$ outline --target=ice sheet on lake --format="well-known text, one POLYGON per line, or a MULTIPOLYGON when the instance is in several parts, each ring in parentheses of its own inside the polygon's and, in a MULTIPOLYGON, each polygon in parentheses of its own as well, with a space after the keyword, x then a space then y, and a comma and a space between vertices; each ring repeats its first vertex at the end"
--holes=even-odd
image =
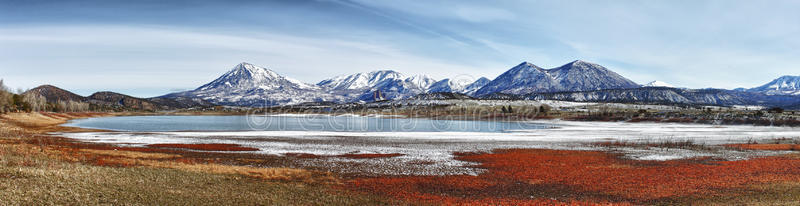
POLYGON ((717 150, 711 151, 697 151, 682 149, 615 148, 611 149, 595 147, 585 144, 590 142, 613 141, 623 141, 643 143, 654 143, 668 141, 692 141, 698 144, 712 145, 747 142, 752 140, 761 141, 779 138, 800 138, 800 128, 780 127, 742 126, 666 123, 576 122, 555 120, 535 121, 558 126, 551 129, 522 130, 507 133, 453 132, 328 132, 306 131, 248 131, 226 132, 159 132, 141 133, 119 132, 68 133, 58 134, 71 138, 93 142, 141 145, 159 143, 231 143, 260 149, 259 153, 281 155, 287 153, 305 153, 321 155, 336 155, 348 153, 400 153, 405 155, 399 157, 361 160, 341 159, 334 161, 309 160, 309 164, 334 164, 350 161, 357 161, 381 166, 370 168, 368 172, 379 174, 437 174, 441 175, 454 174, 477 174, 477 169, 465 167, 474 164, 453 159, 453 152, 478 151, 488 152, 494 149, 509 148, 527 148, 593 150, 607 150, 624 154, 628 158, 643 160, 666 160, 699 157, 712 157, 735 160, 750 158, 755 156, 780 154, 781 152, 717 150), (423 160, 427 164, 417 164, 423 160))

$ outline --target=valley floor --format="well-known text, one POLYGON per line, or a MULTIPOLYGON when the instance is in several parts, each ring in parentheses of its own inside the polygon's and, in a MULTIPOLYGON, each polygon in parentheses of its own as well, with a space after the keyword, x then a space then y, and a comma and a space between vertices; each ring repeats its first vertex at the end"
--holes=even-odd
MULTIPOLYGON (((0 202, 12 204, 213 204, 347 205, 382 204, 488 204, 574 205, 615 204, 624 205, 737 204, 790 205, 800 200, 800 155, 792 151, 799 148, 795 139, 774 139, 755 144, 749 140, 738 144, 708 146, 698 142, 640 141, 598 141, 587 143, 587 147, 609 148, 597 150, 560 150, 556 148, 515 148, 512 143, 507 147, 465 152, 445 150, 453 160, 469 163, 452 167, 479 172, 459 174, 429 174, 395 175, 378 172, 370 174, 362 172, 409 156, 392 152, 339 154, 285 153, 281 155, 265 153, 239 152, 253 149, 249 145, 197 143, 183 143, 142 146, 84 142, 46 134, 50 132, 102 132, 57 126, 69 119, 117 114, 88 113, 56 114, 52 113, 4 114, 0 123, 0 202), (757 155, 741 160, 735 160, 713 156, 700 156, 662 161, 632 158, 619 150, 654 149, 711 153, 723 150, 757 155), (328 167, 357 168, 355 173, 328 167)), ((408 163, 424 166, 436 163, 418 159, 408 163)))

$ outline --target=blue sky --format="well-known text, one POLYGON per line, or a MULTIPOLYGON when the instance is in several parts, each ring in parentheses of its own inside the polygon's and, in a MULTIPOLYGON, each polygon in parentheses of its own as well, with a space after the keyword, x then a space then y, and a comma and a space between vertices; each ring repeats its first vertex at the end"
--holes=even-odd
POLYGON ((427 74, 438 79, 464 74, 493 78, 522 61, 528 61, 545 68, 556 67, 577 59, 598 63, 642 84, 656 79, 679 86, 695 88, 715 87, 720 88, 753 87, 783 75, 799 75, 800 55, 800 1, 743 1, 729 0, 711 1, 681 0, 657 1, 583 1, 571 0, 549 1, 444 1, 336 0, 230 1, 125 1, 103 0, 71 1, 32 1, 0 0, 0 75, 11 88, 30 88, 43 84, 52 84, 87 96, 95 91, 108 90, 146 97, 195 88, 214 79, 240 62, 248 62, 269 68, 283 75, 311 83, 333 76, 382 69, 391 69, 408 74, 427 74))

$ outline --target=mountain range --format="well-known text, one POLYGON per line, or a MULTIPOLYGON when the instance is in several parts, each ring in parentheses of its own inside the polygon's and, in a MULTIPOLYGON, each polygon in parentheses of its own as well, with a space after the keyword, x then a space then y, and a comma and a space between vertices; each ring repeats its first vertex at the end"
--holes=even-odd
POLYGON ((742 90, 704 89, 698 90, 678 88, 664 82, 654 81, 644 85, 640 85, 598 64, 577 60, 555 68, 544 69, 529 62, 520 63, 492 80, 483 77, 475 79, 461 77, 447 78, 438 81, 425 75, 407 75, 391 70, 383 70, 339 76, 323 80, 315 84, 308 84, 280 75, 274 71, 247 63, 241 63, 215 80, 194 90, 170 94, 160 97, 164 99, 182 98, 203 100, 220 105, 249 106, 262 105, 268 106, 297 104, 307 102, 322 102, 341 103, 407 99, 423 94, 436 94, 423 96, 441 98, 458 96, 441 94, 446 93, 462 94, 473 98, 496 99, 547 99, 573 101, 655 103, 664 104, 745 105, 786 106, 800 105, 800 96, 783 96, 800 94, 800 77, 784 76, 764 86, 742 90))
POLYGON ((514 99, 582 101, 589 102, 617 102, 691 105, 695 104, 728 106, 735 105, 755 105, 789 107, 800 107, 800 76, 784 76, 756 88, 731 90, 717 89, 697 89, 677 88, 664 82, 654 81, 644 85, 640 85, 598 64, 577 60, 555 68, 544 69, 529 62, 518 64, 492 80, 482 77, 475 79, 468 76, 460 76, 436 80, 425 75, 407 75, 391 70, 383 70, 339 76, 323 80, 315 84, 308 84, 279 74, 275 71, 248 63, 240 63, 216 79, 193 90, 173 93, 153 98, 138 98, 111 92, 101 92, 85 97, 46 84, 28 91, 43 95, 50 102, 67 100, 86 102, 105 107, 119 107, 131 109, 153 110, 198 107, 208 107, 216 105, 239 106, 263 106, 292 105, 304 103, 339 103, 366 102, 415 98, 422 99, 441 99, 445 98, 467 99, 471 98, 488 99, 514 99))
POLYGON ((178 98, 198 98, 215 104, 237 106, 268 106, 297 104, 307 102, 332 102, 336 103, 359 102, 404 99, 433 91, 438 92, 472 93, 487 83, 489 79, 481 78, 467 84, 446 79, 439 81, 425 75, 412 75, 408 76, 392 70, 382 70, 365 73, 358 73, 325 79, 316 84, 308 84, 278 74, 272 70, 247 63, 240 63, 217 79, 194 90, 169 94, 159 97, 167 99, 178 98))

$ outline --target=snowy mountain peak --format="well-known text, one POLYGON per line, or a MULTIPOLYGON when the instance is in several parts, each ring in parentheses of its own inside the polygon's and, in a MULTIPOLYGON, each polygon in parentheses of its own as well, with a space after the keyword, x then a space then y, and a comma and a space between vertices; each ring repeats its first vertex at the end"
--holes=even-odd
POLYGON ((256 66, 252 64, 245 62, 243 62, 238 64, 231 70, 234 71, 240 70, 252 72, 257 72, 261 70, 268 70, 268 69, 256 66))
POLYGON ((469 95, 473 95, 476 91, 484 86, 490 82, 490 80, 484 77, 478 79, 473 81, 471 78, 464 76, 459 76, 461 77, 443 79, 434 83, 428 88, 427 92, 430 93, 444 92, 459 93, 469 95))
POLYGON ((474 82, 471 84, 476 84, 487 83, 491 81, 491 80, 485 77, 482 77, 478 79, 474 82))
POLYGON ((405 77, 402 74, 392 70, 379 70, 366 73, 358 73, 350 75, 345 75, 339 76, 321 81, 317 85, 321 87, 336 90, 349 90, 366 88, 375 86, 382 81, 389 79, 402 79, 405 77))
POLYGON ((531 74, 540 73, 546 73, 544 69, 531 63, 527 62, 523 62, 517 65, 518 66, 513 67, 501 75, 501 76, 506 75, 512 75, 516 77, 520 78, 524 76, 530 76, 531 74))
POLYGON ((261 67, 259 67, 249 63, 244 62, 235 66, 234 68, 227 72, 217 79, 197 89, 198 90, 204 90, 216 88, 238 88, 261 87, 267 87, 276 86, 274 81, 290 81, 298 84, 297 87, 306 87, 310 86, 291 79, 287 79, 279 75, 274 71, 261 67))
POLYGON ((337 97, 326 93, 316 86, 307 84, 300 81, 282 76, 271 70, 248 63, 244 62, 239 64, 215 80, 196 89, 191 91, 169 94, 165 96, 199 98, 216 104, 225 105, 252 106, 259 104, 268 106, 294 104, 305 102, 326 101, 336 101, 341 99, 337 97))
POLYGON ((240 74, 247 75, 251 78, 258 79, 272 79, 282 77, 275 72, 266 68, 253 65, 249 63, 243 62, 234 67, 229 73, 236 74, 240 74))
POLYGON ((793 76, 787 75, 778 78, 764 85, 746 90, 745 91, 762 93, 770 95, 800 95, 800 76, 793 76))
POLYGON ((492 81, 485 77, 481 77, 475 81, 465 86, 465 87, 462 91, 462 93, 472 96, 480 89, 492 81))
POLYGON ((800 76, 793 76, 787 75, 785 76, 779 77, 778 79, 774 80, 769 84, 771 89, 780 90, 790 89, 791 90, 796 90, 800 89, 800 76))
POLYGON ((581 60, 575 60, 567 64, 568 65, 585 66, 600 66, 597 64, 581 60))
POLYGON ((243 66, 241 67, 247 66, 256 67, 252 64, 247 62, 242 62, 236 65, 236 67, 238 67, 243 66))
POLYGON ((436 82, 438 82, 436 80, 426 75, 422 74, 423 75, 413 75, 405 79, 405 81, 410 83, 416 85, 423 90, 426 89, 436 82))
POLYGON ((587 91, 607 89, 633 88, 641 86, 640 85, 598 64, 579 60, 577 60, 559 67, 547 70, 547 72, 553 76, 561 87, 559 91, 587 91))
POLYGON ((558 86, 556 80, 542 68, 528 62, 524 62, 505 72, 475 92, 475 95, 479 96, 497 93, 520 94, 525 94, 535 92, 544 92, 557 90, 558 86))
POLYGON ((455 92, 459 93, 466 87, 468 83, 465 83, 457 81, 453 81, 449 78, 445 78, 430 85, 427 90, 428 93, 445 92, 455 92))
POLYGON ((559 70, 569 70, 573 69, 584 70, 592 70, 592 69, 596 70, 600 70, 607 71, 608 69, 598 64, 593 63, 580 60, 576 60, 556 68, 555 68, 549 70, 552 71, 556 72, 559 70))
POLYGON ((526 68, 535 68, 542 69, 542 68, 537 66, 534 64, 527 61, 525 61, 512 68, 512 71, 515 68, 521 69, 526 68))
POLYGON ((676 87, 668 83, 656 80, 654 81, 652 81, 642 86, 647 87, 665 87, 674 88, 676 87))

